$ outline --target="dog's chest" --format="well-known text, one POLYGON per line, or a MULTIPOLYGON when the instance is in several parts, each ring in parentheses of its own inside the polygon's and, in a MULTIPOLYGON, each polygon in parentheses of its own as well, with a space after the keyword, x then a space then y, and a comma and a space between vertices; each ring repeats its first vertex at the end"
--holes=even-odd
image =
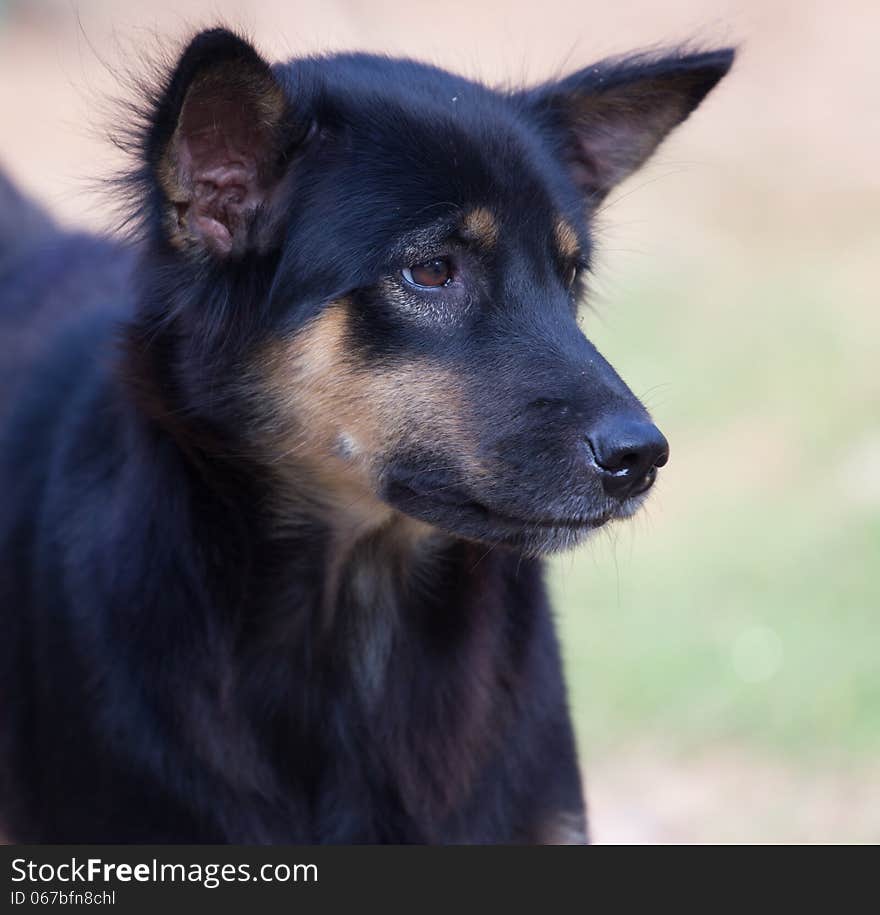
POLYGON ((483 600, 472 606, 447 602, 443 590, 456 586, 455 569, 433 568, 433 587, 425 586, 426 567, 416 579, 386 554, 367 551, 351 558, 336 583, 334 603, 328 615, 326 602, 315 601, 313 639, 298 642, 287 662, 291 675, 284 710, 280 710, 268 742, 282 749, 274 754, 275 768, 289 796, 303 795, 309 812, 309 834, 301 840, 328 842, 427 841, 438 838, 425 831, 436 826, 466 794, 469 781, 486 760, 502 715, 494 713, 498 695, 492 689, 502 651, 499 620, 483 600))
POLYGON ((340 596, 338 611, 343 655, 348 663, 352 688, 367 709, 372 709, 380 699, 388 676, 396 639, 401 639, 401 626, 405 624, 405 595, 399 575, 392 564, 374 556, 355 561, 350 569, 340 596))

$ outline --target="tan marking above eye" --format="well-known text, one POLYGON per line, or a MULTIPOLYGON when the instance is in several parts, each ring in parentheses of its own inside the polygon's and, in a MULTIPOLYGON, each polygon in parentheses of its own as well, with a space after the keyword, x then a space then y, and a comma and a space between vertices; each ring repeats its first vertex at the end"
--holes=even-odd
POLYGON ((469 211, 464 217, 461 224, 460 231, 465 239, 489 247, 496 244, 498 236, 498 225, 495 216, 486 207, 478 207, 469 211))
POLYGON ((573 260, 578 256, 580 249, 579 239, 576 231, 566 219, 558 217, 555 227, 555 234, 556 244, 561 257, 565 260, 573 260))

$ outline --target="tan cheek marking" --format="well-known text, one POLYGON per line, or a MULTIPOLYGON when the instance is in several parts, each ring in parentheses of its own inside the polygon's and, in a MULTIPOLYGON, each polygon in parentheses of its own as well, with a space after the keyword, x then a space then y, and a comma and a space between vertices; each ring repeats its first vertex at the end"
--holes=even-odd
POLYGON ((356 416, 357 390, 354 383, 354 368, 344 346, 348 319, 347 303, 342 301, 326 307, 323 313, 293 338, 276 342, 263 354, 262 361, 275 420, 270 434, 273 450, 280 449, 279 460, 285 463, 330 459, 339 446, 337 439, 345 431, 344 450, 353 455, 368 445, 348 427, 352 416, 356 416))
POLYGON ((413 361, 386 372, 369 375, 369 370, 359 377, 364 387, 364 393, 372 408, 368 416, 369 422, 379 433, 383 442, 390 445, 412 443, 426 450, 446 453, 452 450, 465 457, 473 450, 466 427, 465 408, 460 395, 461 381, 453 374, 426 361, 413 361))
POLYGON ((567 260, 572 260, 577 256, 580 247, 577 233, 568 221, 561 217, 556 222, 555 230, 556 242, 559 251, 563 258, 567 260))
POLYGON ((462 383, 453 374, 422 359, 381 372, 360 363, 347 338, 348 302, 342 301, 327 307, 322 314, 291 340, 275 344, 263 356, 270 397, 276 415, 270 447, 282 465, 308 465, 328 489, 372 491, 377 459, 406 444, 455 459, 471 473, 481 472, 473 453, 473 435, 469 433, 465 406, 458 393, 462 383))
POLYGON ((491 247, 496 244, 498 236, 498 227, 496 218, 489 210, 483 207, 477 207, 466 214, 461 225, 461 230, 466 239, 477 243, 485 247, 491 247))

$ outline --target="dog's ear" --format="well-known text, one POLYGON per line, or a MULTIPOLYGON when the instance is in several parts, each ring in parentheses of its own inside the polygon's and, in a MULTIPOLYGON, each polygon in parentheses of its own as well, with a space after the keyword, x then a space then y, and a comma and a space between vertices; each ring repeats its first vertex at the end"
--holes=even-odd
POLYGON ((224 29, 214 29, 197 34, 184 51, 156 105, 147 137, 147 160, 160 192, 164 226, 172 243, 181 248, 195 248, 221 257, 244 251, 252 244, 254 219, 266 209, 282 177, 295 126, 286 96, 268 64, 247 41, 224 29))
POLYGON ((576 185, 582 190, 591 206, 595 206, 618 183, 644 164, 667 134, 688 117, 731 67, 735 51, 727 48, 703 53, 654 56, 641 55, 598 63, 557 82, 544 85, 521 94, 520 99, 548 130, 576 185))

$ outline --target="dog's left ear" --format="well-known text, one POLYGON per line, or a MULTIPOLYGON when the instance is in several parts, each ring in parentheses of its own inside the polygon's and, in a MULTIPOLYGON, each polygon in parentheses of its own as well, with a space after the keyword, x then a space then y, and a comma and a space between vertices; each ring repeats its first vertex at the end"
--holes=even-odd
POLYGON ((730 69, 735 53, 731 47, 703 53, 656 56, 639 55, 625 59, 605 61, 584 69, 558 82, 545 85, 521 94, 520 99, 549 132, 575 183, 584 193, 590 206, 595 206, 618 183, 644 164, 667 134, 687 117, 730 69))

